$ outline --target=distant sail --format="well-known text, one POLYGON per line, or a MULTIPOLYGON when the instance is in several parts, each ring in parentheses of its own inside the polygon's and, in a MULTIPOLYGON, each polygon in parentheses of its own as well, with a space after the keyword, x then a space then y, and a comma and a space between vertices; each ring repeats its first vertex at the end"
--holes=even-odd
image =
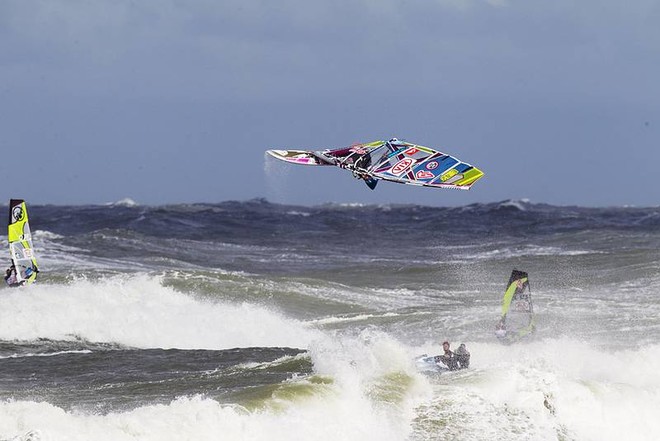
POLYGON ((334 165, 350 171, 357 177, 363 179, 370 188, 374 189, 378 180, 382 180, 411 185, 441 188, 450 188, 467 190, 485 174, 481 170, 452 156, 430 148, 406 142, 394 138, 387 141, 378 141, 337 149, 329 149, 316 151, 298 150, 267 150, 268 154, 280 160, 291 163, 317 166, 334 165))
POLYGON ((496 327, 496 332, 497 337, 508 342, 514 342, 534 332, 535 328, 535 320, 528 274, 525 272, 514 269, 511 274, 502 302, 502 313, 501 318, 496 327))
POLYGON ((13 264, 16 269, 16 273, 17 283, 29 285, 36 280, 38 272, 37 262, 33 250, 32 240, 25 201, 20 199, 11 199, 9 205, 8 236, 10 255, 13 264))

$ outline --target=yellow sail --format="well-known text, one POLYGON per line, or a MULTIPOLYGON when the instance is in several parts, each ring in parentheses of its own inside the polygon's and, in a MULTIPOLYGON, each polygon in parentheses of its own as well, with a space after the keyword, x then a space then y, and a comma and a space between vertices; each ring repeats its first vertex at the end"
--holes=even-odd
POLYGON ((24 200, 16 199, 11 199, 9 207, 8 234, 9 247, 12 263, 15 269, 15 285, 28 285, 32 283, 37 279, 38 269, 36 258, 33 251, 32 240, 26 205, 24 200))
POLYGON ((534 332, 535 328, 535 318, 533 308, 528 273, 514 269, 510 277, 502 302, 502 312, 500 320, 496 327, 496 334, 499 338, 509 342, 513 342, 534 332))

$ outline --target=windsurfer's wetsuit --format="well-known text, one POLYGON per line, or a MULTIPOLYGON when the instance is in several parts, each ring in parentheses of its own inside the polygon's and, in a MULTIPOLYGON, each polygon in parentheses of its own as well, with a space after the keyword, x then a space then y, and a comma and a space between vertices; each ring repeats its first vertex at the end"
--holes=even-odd
POLYGON ((7 268, 6 273, 4 279, 6 283, 9 287, 17 287, 22 285, 22 283, 19 283, 17 279, 15 267, 12 267, 8 269, 7 268))
POLYGON ((469 367, 470 359, 470 354, 465 345, 461 344, 454 354, 459 367, 459 369, 465 369, 469 367))
POLYGON ((338 162, 334 165, 337 165, 341 168, 346 168, 352 171, 356 178, 364 180, 367 186, 373 190, 379 181, 367 173, 359 172, 356 169, 366 170, 371 164, 371 157, 369 153, 362 154, 355 159, 348 156, 357 155, 353 147, 349 147, 345 149, 332 151, 332 155, 338 162), (350 162, 344 163, 347 159, 349 157, 350 162))

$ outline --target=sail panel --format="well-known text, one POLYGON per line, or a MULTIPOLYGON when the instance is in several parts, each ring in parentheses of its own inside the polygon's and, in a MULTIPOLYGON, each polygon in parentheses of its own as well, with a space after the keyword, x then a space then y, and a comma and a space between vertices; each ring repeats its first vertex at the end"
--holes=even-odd
POLYGON ((482 171, 454 157, 430 148, 396 140, 391 140, 386 143, 390 145, 396 149, 388 156, 387 160, 368 170, 371 175, 376 178, 405 184, 436 187, 467 189, 484 175, 482 171))

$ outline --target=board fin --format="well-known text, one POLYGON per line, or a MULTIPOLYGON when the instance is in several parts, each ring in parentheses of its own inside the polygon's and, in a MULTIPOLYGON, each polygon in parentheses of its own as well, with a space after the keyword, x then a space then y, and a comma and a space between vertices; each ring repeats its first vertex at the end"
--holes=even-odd
POLYGON ((378 183, 378 179, 376 179, 372 177, 369 176, 369 177, 364 178, 365 184, 372 190, 374 190, 376 187, 378 183))

